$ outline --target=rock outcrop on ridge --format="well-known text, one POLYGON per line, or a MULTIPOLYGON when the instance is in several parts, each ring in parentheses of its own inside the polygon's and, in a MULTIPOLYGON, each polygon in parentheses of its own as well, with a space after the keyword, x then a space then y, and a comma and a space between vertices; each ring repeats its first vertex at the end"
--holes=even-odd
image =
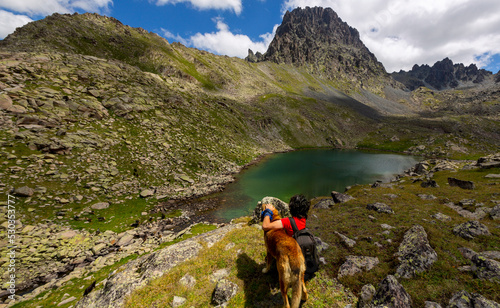
POLYGON ((347 24, 330 8, 313 7, 307 7, 303 9, 299 8, 285 14, 282 23, 277 29, 276 34, 267 51, 260 59, 277 63, 285 63, 309 67, 314 72, 329 78, 334 79, 340 76, 349 78, 366 79, 374 77, 383 79, 388 76, 383 66, 361 41, 358 31, 347 24))
POLYGON ((441 61, 436 62, 433 66, 425 65, 420 66, 416 64, 408 71, 401 71, 392 73, 391 76, 396 80, 404 84, 411 91, 423 86, 427 87, 433 90, 443 90, 453 88, 475 85, 482 83, 491 79, 493 75, 492 72, 482 69, 478 69, 474 63, 466 67, 463 63, 455 64, 448 58, 446 58, 441 61))

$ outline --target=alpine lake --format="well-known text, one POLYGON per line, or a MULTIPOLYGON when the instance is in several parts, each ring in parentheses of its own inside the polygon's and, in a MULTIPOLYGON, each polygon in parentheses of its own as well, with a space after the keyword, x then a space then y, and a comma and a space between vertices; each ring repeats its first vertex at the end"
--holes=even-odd
POLYGON ((235 218, 251 214, 260 200, 267 196, 278 198, 288 203, 291 197, 296 194, 303 194, 310 199, 315 197, 330 196, 332 191, 344 192, 346 187, 358 184, 369 184, 377 181, 388 182, 395 177, 416 164, 420 159, 414 156, 367 151, 353 150, 319 149, 308 149, 270 155, 259 162, 245 169, 237 175, 235 181, 227 185, 223 192, 208 197, 217 199, 218 208, 209 215, 219 220, 228 221, 235 218))

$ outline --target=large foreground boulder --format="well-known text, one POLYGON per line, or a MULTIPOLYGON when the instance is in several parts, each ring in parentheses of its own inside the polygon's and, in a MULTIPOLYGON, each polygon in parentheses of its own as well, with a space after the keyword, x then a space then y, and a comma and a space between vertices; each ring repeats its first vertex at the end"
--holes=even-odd
POLYGON ((464 290, 459 292, 455 293, 449 302, 448 308, 500 308, 500 304, 492 301, 479 294, 473 293, 469 293, 464 290))
POLYGON ((419 225, 415 225, 406 232, 397 252, 398 260, 401 262, 396 271, 396 277, 408 278, 412 278, 415 274, 423 272, 429 269, 438 258, 437 254, 434 249, 430 246, 425 229, 419 225))
POLYGON ((383 203, 377 202, 376 203, 370 204, 367 205, 367 209, 376 211, 379 213, 394 214, 394 212, 391 207, 383 203))
POLYGON ((260 223, 261 219, 260 220, 260 215, 262 211, 262 204, 271 204, 277 209, 280 214, 282 218, 291 216, 290 215, 290 213, 288 204, 281 200, 277 198, 271 197, 265 197, 260 201, 259 201, 253 213, 251 223, 252 224, 260 223))
POLYGON ((408 308, 412 307, 412 302, 411 298, 401 284, 397 280, 395 276, 389 275, 381 282, 379 287, 371 303, 370 307, 376 307, 399 308, 408 308))
POLYGON ((456 186, 457 187, 468 190, 472 190, 475 189, 475 186, 473 182, 471 181, 466 181, 453 178, 449 177, 448 180, 449 185, 452 187, 456 186))
POLYGON ((350 195, 341 193, 334 191, 332 191, 331 194, 332 198, 335 204, 336 203, 342 203, 347 202, 355 198, 351 196, 350 195))
POLYGON ((482 235, 489 235, 491 234, 486 226, 477 221, 468 221, 468 222, 458 225, 453 228, 453 233, 463 238, 468 240, 472 240, 476 237, 482 235))
POLYGON ((492 259, 487 258, 480 254, 476 254, 471 258, 472 264, 472 270, 478 278, 493 281, 500 283, 500 262, 492 259))
POLYGON ((493 220, 500 220, 500 205, 496 205, 490 212, 490 215, 493 220))
POLYGON ((487 251, 478 253, 469 248, 463 247, 458 249, 461 253, 463 257, 471 261, 471 265, 470 270, 474 273, 475 277, 482 279, 486 279, 491 281, 495 281, 500 283, 500 262, 496 260, 500 260, 500 251, 487 251))
POLYGON ((16 196, 21 197, 29 197, 33 196, 34 192, 35 191, 31 188, 27 186, 21 186, 23 187, 16 188, 13 190, 13 194, 16 196))
POLYGON ((380 263, 378 257, 357 256, 349 255, 346 260, 341 266, 339 270, 338 277, 339 278, 346 276, 352 276, 359 273, 370 270, 380 263))
POLYGON ((368 284, 363 286, 360 292, 360 294, 358 298, 357 308, 369 308, 375 294, 376 294, 376 290, 374 286, 370 284, 368 284))
POLYGON ((238 285, 226 279, 221 279, 217 284, 212 295, 212 304, 217 305, 223 305, 229 301, 233 296, 235 296, 238 290, 238 285))

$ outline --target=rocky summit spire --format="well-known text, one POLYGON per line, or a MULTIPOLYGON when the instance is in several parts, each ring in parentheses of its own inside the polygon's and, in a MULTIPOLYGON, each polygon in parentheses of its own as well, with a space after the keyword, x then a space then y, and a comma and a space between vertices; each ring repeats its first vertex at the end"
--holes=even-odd
POLYGON ((308 7, 303 9, 299 8, 285 14, 282 24, 278 28, 275 36, 263 58, 265 60, 277 63, 286 63, 300 66, 305 65, 311 67, 317 72, 325 73, 330 77, 337 77, 342 74, 346 77, 387 75, 384 67, 368 49, 360 39, 358 31, 340 19, 332 9, 317 7, 312 8, 308 7))

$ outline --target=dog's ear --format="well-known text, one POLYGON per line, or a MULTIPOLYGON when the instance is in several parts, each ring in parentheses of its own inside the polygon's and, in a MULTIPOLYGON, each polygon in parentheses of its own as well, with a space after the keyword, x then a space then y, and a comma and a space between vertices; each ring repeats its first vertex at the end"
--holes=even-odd
POLYGON ((274 207, 273 214, 273 221, 276 220, 281 219, 281 217, 277 209, 275 208, 274 207))

